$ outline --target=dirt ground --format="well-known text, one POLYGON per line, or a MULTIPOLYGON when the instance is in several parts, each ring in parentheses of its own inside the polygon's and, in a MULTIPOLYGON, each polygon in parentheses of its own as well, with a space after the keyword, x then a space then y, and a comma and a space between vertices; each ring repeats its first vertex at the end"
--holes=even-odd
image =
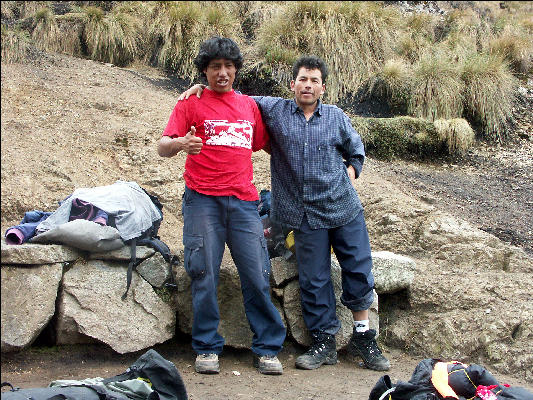
MULTIPOLYGON (((211 399, 218 400, 238 399, 319 400, 366 400, 371 390, 379 378, 385 374, 389 375, 393 382, 409 380, 414 369, 421 359, 409 356, 396 349, 385 349, 385 354, 391 362, 391 369, 386 372, 372 371, 359 366, 359 361, 344 352, 340 352, 338 364, 310 371, 295 369, 293 360, 306 349, 288 342, 279 357, 285 369, 282 376, 268 376, 260 374, 252 365, 252 357, 249 351, 230 349, 225 349, 220 357, 221 371, 219 375, 202 375, 194 372, 194 354, 187 340, 168 342, 154 347, 161 355, 175 364, 183 379, 190 399, 195 400, 211 399)), ((45 386, 55 379, 82 379, 96 377, 108 377, 121 373, 144 352, 119 355, 105 347, 94 345, 78 345, 64 348, 36 348, 16 354, 2 354, 2 366, 1 379, 23 388, 45 386)), ((499 382, 524 387, 533 391, 533 387, 521 382, 514 377, 494 374, 499 382)))
MULTIPOLYGON (((161 236, 176 251, 173 239, 178 228, 179 183, 175 183, 182 172, 183 160, 162 160, 155 155, 155 147, 178 95, 183 89, 183 84, 149 69, 126 70, 105 64, 63 56, 38 57, 27 65, 2 65, 2 231, 19 222, 24 212, 32 209, 55 210, 58 201, 69 195, 74 188, 110 184, 117 179, 132 180, 155 192, 165 205, 165 219, 160 231, 161 236)), ((459 159, 419 163, 402 161, 386 162, 368 158, 363 173, 395 183, 400 191, 424 198, 446 211, 533 254, 533 172, 532 101, 530 84, 516 110, 521 135, 508 145, 498 148, 480 145, 459 159)), ((220 375, 207 376, 194 373, 194 357, 188 337, 154 346, 162 355, 175 363, 182 376, 191 399, 366 399, 373 386, 384 373, 363 369, 346 354, 340 353, 340 363, 313 371, 295 370, 294 359, 305 349, 288 342, 279 357, 285 368, 283 376, 263 376, 253 369, 251 352, 226 349, 221 357, 220 375)), ((121 355, 102 345, 80 345, 60 347, 35 346, 19 353, 1 355, 1 379, 20 387, 40 387, 55 379, 105 377, 123 372, 143 352, 121 355)), ((391 360, 392 368, 387 373, 393 381, 409 379, 415 367, 422 358, 405 354, 399 349, 385 348, 385 355, 391 360)), ((268 156, 255 156, 255 184, 260 189, 269 186, 268 156)), ((494 374, 500 382, 532 388, 513 377, 494 374)))

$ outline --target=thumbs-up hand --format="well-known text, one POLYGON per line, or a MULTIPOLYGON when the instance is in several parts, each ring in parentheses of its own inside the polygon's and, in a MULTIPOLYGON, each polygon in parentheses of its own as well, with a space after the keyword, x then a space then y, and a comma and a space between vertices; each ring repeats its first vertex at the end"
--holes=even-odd
POLYGON ((203 144, 202 139, 196 136, 196 130, 195 126, 191 126, 190 130, 185 136, 183 142, 183 149, 186 153, 194 155, 199 154, 202 148, 203 144))

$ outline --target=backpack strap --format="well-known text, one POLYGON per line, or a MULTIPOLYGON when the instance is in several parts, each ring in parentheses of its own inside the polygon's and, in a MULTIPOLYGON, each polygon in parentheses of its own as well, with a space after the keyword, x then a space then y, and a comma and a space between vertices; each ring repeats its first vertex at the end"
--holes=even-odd
POLYGON ((138 264, 137 263, 136 252, 137 238, 134 238, 130 240, 130 261, 128 265, 127 276, 127 285, 125 293, 124 293, 120 299, 125 300, 129 289, 131 284, 133 271, 135 270, 138 264))
POLYGON ((169 263, 171 271, 170 276, 169 282, 166 282, 164 286, 172 289, 177 287, 172 270, 172 266, 180 264, 180 260, 178 256, 171 253, 169 248, 158 236, 154 236, 141 239, 136 244, 148 246, 160 253, 166 262, 169 263))
POLYGON ((19 387, 15 387, 9 382, 2 382, 0 387, 8 386, 11 387, 10 391, 12 392, 16 391, 20 389, 19 387))

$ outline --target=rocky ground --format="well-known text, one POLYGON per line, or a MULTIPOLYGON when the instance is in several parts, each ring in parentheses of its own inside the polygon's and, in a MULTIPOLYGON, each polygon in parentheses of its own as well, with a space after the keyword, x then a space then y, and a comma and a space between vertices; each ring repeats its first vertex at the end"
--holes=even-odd
MULTIPOLYGON (((2 64, 1 205, 1 222, 2 232, 22 219, 24 212, 34 209, 54 211, 58 203, 76 188, 111 184, 118 179, 135 181, 162 199, 165 215, 160 234, 174 252, 179 253, 181 245, 177 239, 182 224, 179 211, 183 182, 181 178, 184 160, 181 156, 170 160, 159 158, 156 153, 157 142, 184 84, 146 67, 123 69, 106 64, 64 56, 37 55, 29 64, 2 64)), ((369 157, 363 173, 377 187, 386 182, 394 184, 399 194, 420 199, 533 254, 533 154, 531 85, 524 84, 515 112, 517 126, 512 143, 498 148, 480 144, 460 158, 420 163, 402 161, 384 162, 369 157)), ((183 377, 191 399, 251 399, 366 399, 371 388, 383 373, 363 369, 342 353, 339 364, 314 371, 299 371, 294 368, 294 359, 302 349, 289 342, 281 355, 286 372, 280 377, 261 376, 251 366, 250 352, 227 349, 222 360, 222 374, 215 376, 198 376, 193 371, 189 339, 185 337, 156 347, 162 355, 175 362, 183 377)), ((101 346, 74 346, 67 348, 35 347, 22 353, 2 355, 1 379, 22 387, 42 386, 54 379, 110 376, 121 372, 141 354, 118 355, 101 346)), ((408 380, 420 357, 405 354, 399 349, 385 348, 393 366, 389 373, 394 380, 408 380)), ((258 152, 254 156, 255 182, 258 189, 269 188, 268 155, 258 152)), ((501 382, 529 387, 520 377, 497 375, 501 382)))

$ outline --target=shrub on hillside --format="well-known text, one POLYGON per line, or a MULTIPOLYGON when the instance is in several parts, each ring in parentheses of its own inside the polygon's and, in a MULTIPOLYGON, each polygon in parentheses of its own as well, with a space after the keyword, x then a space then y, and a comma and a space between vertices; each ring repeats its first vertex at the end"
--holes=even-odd
POLYGON ((460 78, 464 81, 464 100, 466 116, 475 124, 480 127, 482 137, 491 141, 500 142, 507 138, 509 125, 512 121, 512 106, 518 81, 509 70, 507 64, 500 56, 489 54, 473 54, 466 60, 460 78))
POLYGON ((147 59, 159 66, 175 71, 178 75, 193 80, 198 76, 194 63, 200 44, 209 37, 216 35, 229 37, 236 41, 242 48, 243 36, 239 21, 236 16, 231 14, 227 8, 216 4, 204 5, 198 2, 156 2, 152 7, 149 18, 146 22, 145 31, 148 38, 145 42, 147 59))
POLYGON ((54 15, 49 8, 45 7, 37 11, 33 17, 34 22, 32 34, 32 38, 37 48, 46 51, 55 52, 61 49, 60 35, 60 31, 54 15))
POLYGON ((407 110, 408 114, 420 118, 425 118, 431 121, 443 118, 445 119, 461 117, 463 110, 463 99, 462 94, 464 85, 460 78, 458 68, 444 55, 436 53, 437 54, 429 54, 423 57, 414 65, 413 76, 410 86, 410 92, 407 110))
POLYGON ((439 136, 435 127, 434 123, 425 119, 402 116, 393 118, 375 118, 353 117, 351 119, 353 126, 360 134, 364 144, 367 155, 371 155, 377 158, 387 160, 399 158, 423 159, 440 154, 447 154, 448 150, 447 143, 439 136))
POLYGON ((133 16, 129 14, 112 12, 107 14, 99 7, 86 7, 85 12, 83 32, 83 38, 86 45, 89 56, 93 59, 98 61, 107 62, 121 66, 127 65, 137 58, 139 54, 138 42, 139 38, 139 21, 133 16))
POLYGON ((30 43, 30 36, 28 32, 17 28, 11 29, 2 24, 1 29, 1 52, 2 62, 19 62, 25 59, 31 44, 30 43))
POLYGON ((322 57, 330 67, 331 74, 328 80, 325 101, 334 102, 348 93, 357 91, 363 83, 378 70, 384 59, 391 57, 394 53, 395 29, 401 22, 400 14, 394 9, 383 7, 377 3, 365 2, 288 2, 277 6, 277 10, 260 24, 257 34, 257 50, 255 56, 261 59, 271 70, 281 85, 288 85, 291 78, 291 66, 295 59, 302 54, 313 54, 322 57))

